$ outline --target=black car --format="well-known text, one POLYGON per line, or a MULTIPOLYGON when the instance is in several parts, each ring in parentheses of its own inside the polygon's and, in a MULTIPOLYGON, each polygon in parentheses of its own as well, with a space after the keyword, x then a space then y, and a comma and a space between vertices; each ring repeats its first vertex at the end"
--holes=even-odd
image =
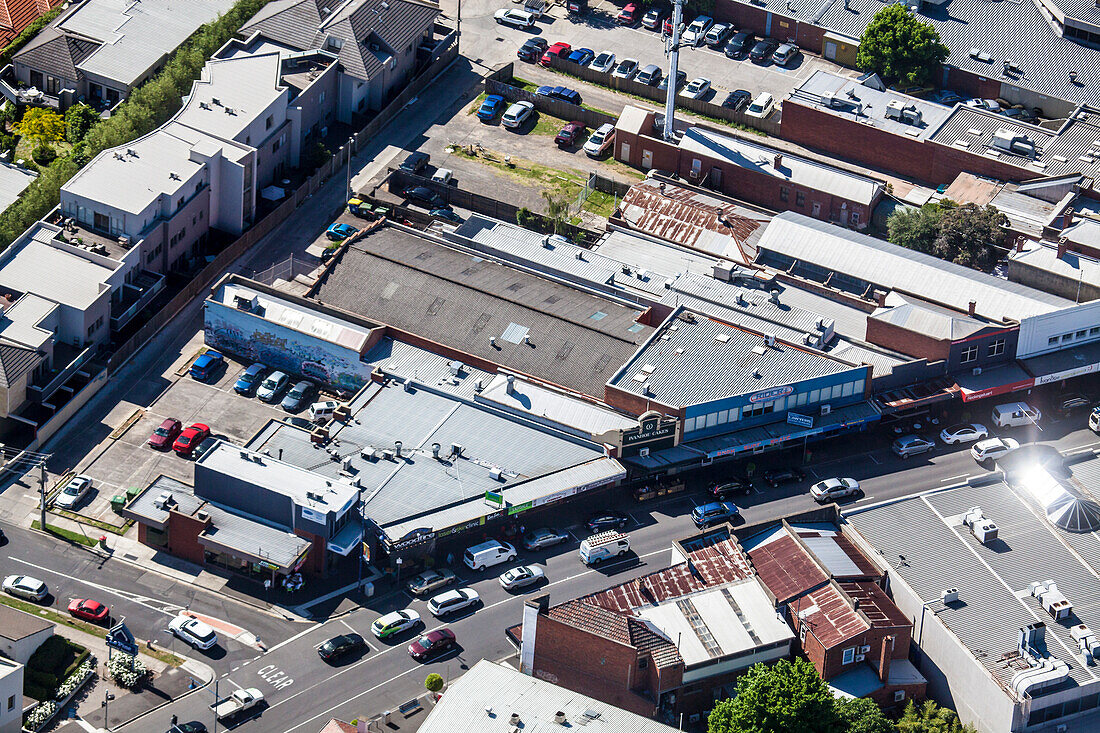
POLYGON ((428 165, 430 158, 429 154, 417 151, 409 154, 399 166, 401 170, 414 173, 418 173, 424 169, 428 165))
POLYGON ((536 37, 527 40, 517 51, 517 57, 521 60, 533 63, 538 61, 545 52, 548 47, 548 41, 544 38, 536 37))
POLYGON ((429 209, 438 209, 447 207, 447 202, 436 193, 427 187, 418 186, 406 189, 402 193, 405 199, 412 203, 417 204, 429 209))
POLYGON ((724 49, 724 53, 728 58, 735 59, 743 58, 746 55, 756 42, 755 36, 752 32, 743 30, 734 34, 727 43, 724 49))
POLYGON ((4 533, 2 529, 0 529, 0 545, 5 544, 7 541, 6 535, 4 533))
POLYGON ((777 41, 770 39, 764 39, 757 42, 753 47, 749 55, 752 61, 758 63, 765 63, 769 62, 779 45, 777 41))
POLYGON ((351 633, 353 634, 340 635, 332 638, 319 645, 317 649, 321 658, 326 661, 331 661, 353 652, 366 648, 366 642, 359 634, 351 633))
POLYGON ((707 490, 707 494, 719 501, 726 501, 732 497, 738 495, 747 495, 752 493, 753 488, 750 482, 742 479, 733 479, 728 481, 717 483, 710 486, 707 490))
POLYGON ((589 518, 585 525, 589 532, 593 534, 609 530, 622 529, 626 526, 628 519, 623 515, 615 511, 605 511, 594 515, 589 518))
POLYGON ((168 733, 207 733, 208 729, 202 722, 196 721, 190 721, 192 722, 180 723, 173 723, 167 732, 168 733))
POLYGON ((1078 393, 1070 393, 1062 395, 1058 398, 1057 411, 1063 415, 1069 415, 1079 410, 1089 410, 1092 406, 1092 401, 1085 395, 1078 393))
POLYGON ((764 482, 771 488, 775 488, 784 483, 799 482, 805 480, 805 475, 799 468, 790 467, 770 470, 765 472, 762 477, 764 482))
POLYGON ((748 105, 752 98, 752 94, 748 90, 739 89, 729 93, 723 102, 721 106, 735 111, 740 110, 748 105))

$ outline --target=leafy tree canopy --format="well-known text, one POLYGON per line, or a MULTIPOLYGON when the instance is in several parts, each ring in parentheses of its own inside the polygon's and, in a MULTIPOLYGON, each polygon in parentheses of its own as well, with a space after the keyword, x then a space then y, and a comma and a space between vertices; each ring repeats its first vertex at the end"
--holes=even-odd
POLYGON ((912 84, 927 84, 933 81, 950 51, 941 41, 938 33, 933 25, 919 19, 902 4, 893 3, 886 5, 879 10, 864 31, 857 54, 856 63, 859 68, 877 73, 888 80, 912 84))
POLYGON ((1007 218, 991 205, 958 204, 946 199, 937 203, 924 205, 919 209, 898 209, 887 219, 888 239, 893 243, 947 260, 961 265, 987 270, 1000 259, 1005 242, 1007 218))
POLYGON ((773 665, 757 664, 738 679, 736 697, 719 702, 714 707, 708 719, 708 733, 788 733, 793 730, 802 733, 845 733, 844 725, 837 711, 832 693, 811 664, 803 658, 794 661, 782 660, 773 665))

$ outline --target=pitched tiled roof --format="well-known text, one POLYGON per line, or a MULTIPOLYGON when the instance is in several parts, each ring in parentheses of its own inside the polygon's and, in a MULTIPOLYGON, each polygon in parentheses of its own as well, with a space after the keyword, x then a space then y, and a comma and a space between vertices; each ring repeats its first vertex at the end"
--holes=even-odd
POLYGON ((548 609, 550 617, 576 628, 649 653, 657 667, 665 667, 683 663, 682 659, 674 644, 653 630, 644 622, 626 614, 597 606, 588 599, 581 598, 548 609))
POLYGON ((337 719, 333 718, 328 723, 319 733, 356 733, 358 729, 355 726, 337 719))
POLYGON ((7 387, 12 385, 21 377, 40 363, 44 357, 37 350, 10 343, 0 342, 0 383, 7 387))
POLYGON ((98 42, 66 34, 52 24, 45 28, 29 43, 15 55, 15 59, 35 70, 51 76, 77 81, 79 77, 76 67, 102 45, 98 42))
POLYGON ((0 0, 0 44, 7 44, 35 20, 55 6, 60 4, 63 0, 0 0))

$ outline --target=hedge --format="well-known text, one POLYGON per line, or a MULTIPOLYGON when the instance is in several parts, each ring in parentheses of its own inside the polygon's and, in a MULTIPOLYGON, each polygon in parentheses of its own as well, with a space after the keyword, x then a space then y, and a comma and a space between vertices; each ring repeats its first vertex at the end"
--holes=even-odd
POLYGON ((59 635, 54 635, 41 644, 31 656, 27 665, 27 670, 53 676, 55 680, 55 687, 82 663, 89 653, 86 648, 59 635))
POLYGON ((24 682, 23 694, 40 702, 53 699, 55 688, 47 688, 36 685, 28 681, 24 682))
MULTIPOLYGON (((157 75, 130 94, 129 98, 118 106, 110 117, 97 123, 86 135, 81 153, 81 161, 90 160, 104 150, 124 144, 151 132, 168 120, 181 107, 182 97, 190 93, 193 81, 198 79, 207 59, 235 35, 238 29, 270 0, 238 0, 225 14, 199 28, 175 51, 157 75)), ((70 156, 63 156, 42 169, 40 174, 14 203, 0 215, 0 248, 5 248, 26 230, 56 207, 60 199, 60 188, 82 167, 70 156)))
POLYGON ((22 31, 6 46, 0 52, 0 69, 12 62, 12 57, 40 31, 62 12, 63 7, 59 7, 49 11, 36 19, 22 31))

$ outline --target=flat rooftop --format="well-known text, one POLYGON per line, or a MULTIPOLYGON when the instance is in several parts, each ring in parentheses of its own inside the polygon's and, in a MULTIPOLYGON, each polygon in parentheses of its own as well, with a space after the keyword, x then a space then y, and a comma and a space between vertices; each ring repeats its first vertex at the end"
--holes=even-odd
MULTIPOLYGON (((203 68, 200 78, 194 82, 191 92, 184 105, 175 117, 175 121, 221 139, 238 140, 279 98, 287 95, 287 89, 280 84, 282 64, 278 51, 224 59, 210 59, 203 68)), ((261 137, 247 143, 258 147, 263 143, 261 137)), ((271 135, 276 129, 264 130, 263 135, 271 135)))
POLYGON ((638 321, 643 309, 626 305, 435 242, 427 238, 388 225, 349 246, 330 274, 317 285, 312 297, 423 339, 584 394, 602 399, 604 384, 654 330, 638 321))
POLYGON ((951 113, 952 108, 890 90, 880 91, 863 83, 857 78, 844 77, 822 70, 817 70, 791 92, 787 98, 802 105, 812 107, 836 116, 897 134, 920 138, 929 130, 936 129, 951 113), (906 108, 907 122, 900 121, 895 117, 887 117, 887 111, 892 103, 906 108))
POLYGON ((1095 286, 1100 286, 1100 261, 1073 251, 1067 251, 1059 256, 1057 247, 1038 243, 1029 246, 1022 251, 1014 251, 1009 254, 1010 261, 1048 272, 1066 278, 1095 286))
POLYGON ((10 289, 16 292, 30 292, 46 299, 83 311, 96 301, 109 286, 108 279, 121 264, 115 260, 78 249, 73 246, 56 240, 60 228, 37 221, 0 255, 0 289, 10 289))
MULTIPOLYGON (((1067 679, 1034 695, 1033 708, 1043 707, 1042 695, 1100 683, 1100 672, 1078 660, 1078 646, 1068 633, 1071 625, 1081 624, 1100 629, 1100 535, 1095 528, 1069 532, 1053 521, 1073 518, 1056 512, 1062 503, 1049 504, 1047 490, 1063 491, 1041 479, 1047 472, 1036 472, 1040 450, 1030 451, 1019 458, 1027 463, 1021 480, 937 491, 847 514, 846 520, 879 551, 891 575, 905 583, 971 652, 976 664, 982 664, 1006 689, 1022 666, 1016 653, 1018 629, 1040 621, 1046 624, 1045 651, 1070 666, 1067 679), (1054 621, 1028 589, 1031 583, 1052 580, 1072 606, 1071 620, 1054 621), (980 507, 984 516, 1000 527, 996 541, 981 544, 962 523, 963 516, 973 507, 980 507), (959 602, 944 604, 939 596, 948 587, 959 588, 959 602)), ((1064 468, 1057 469, 1071 489, 1088 500, 1100 492, 1100 457, 1090 453, 1068 459, 1064 468)), ((1056 467, 1062 460, 1055 455, 1046 465, 1056 467)))
POLYGON ((671 407, 690 406, 856 369, 856 366, 811 350, 776 340, 775 346, 767 347, 764 337, 685 310, 677 310, 661 327, 651 340, 612 377, 609 385, 671 407))
POLYGON ((0 163, 0 210, 6 210, 9 206, 17 201, 22 193, 37 177, 38 173, 7 163, 0 163))

